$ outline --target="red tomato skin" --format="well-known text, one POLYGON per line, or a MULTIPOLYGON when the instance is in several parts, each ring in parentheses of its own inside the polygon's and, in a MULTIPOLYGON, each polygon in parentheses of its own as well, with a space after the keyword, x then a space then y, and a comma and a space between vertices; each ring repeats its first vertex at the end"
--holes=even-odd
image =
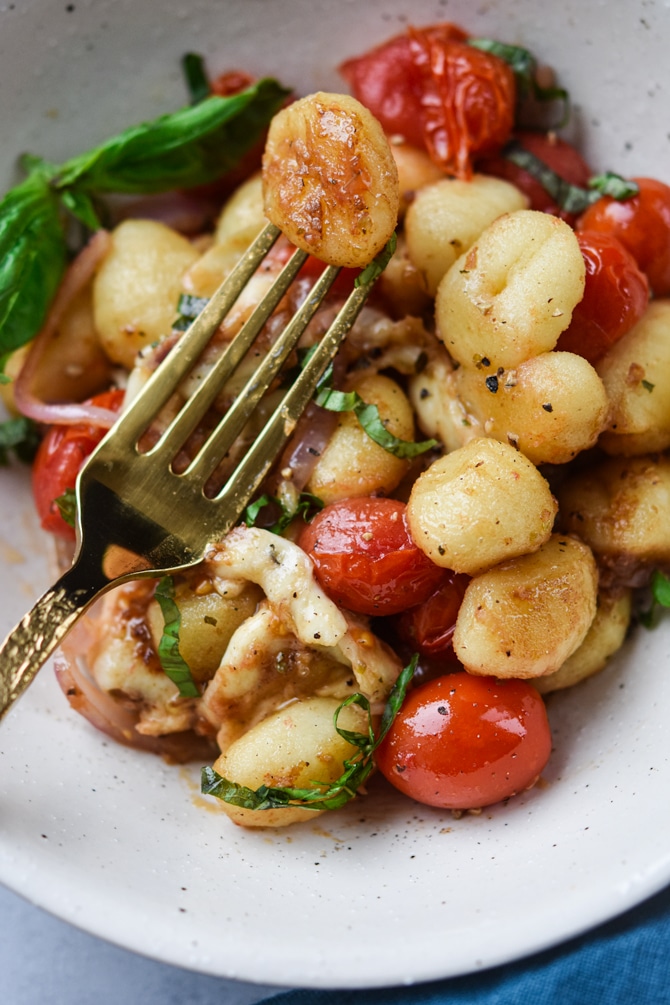
POLYGON ((397 629, 402 639, 421 655, 429 657, 453 653, 452 641, 456 620, 470 577, 463 574, 457 574, 447 570, 444 580, 426 600, 402 614, 399 619, 397 629))
POLYGON ((617 238, 604 232, 580 231, 577 236, 585 263, 586 271, 584 297, 574 309, 570 325, 559 337, 556 349, 581 355, 593 364, 603 358, 611 347, 638 323, 646 309, 649 301, 649 284, 645 275, 639 268, 634 258, 617 238))
POLYGON ((401 135, 408 143, 427 150, 430 156, 447 174, 468 180, 472 176, 474 159, 501 147, 509 137, 513 125, 516 97, 514 74, 508 65, 497 57, 467 44, 467 36, 456 26, 446 23, 420 29, 410 28, 406 35, 397 36, 360 57, 345 62, 340 69, 356 97, 373 112, 389 135, 401 135))
MULTIPOLYGON (((37 512, 43 529, 67 540, 74 540, 76 535, 73 527, 64 521, 55 500, 67 490, 74 488, 78 472, 86 459, 106 433, 106 429, 85 424, 54 425, 49 428, 38 449, 32 469, 32 487, 37 512)), ((114 389, 100 394, 90 399, 90 403, 102 408, 118 410, 123 400, 124 391, 114 389)))
MULTIPOLYGON (((404 33, 390 39, 359 57, 351 58, 340 65, 339 71, 349 84, 354 96, 373 112, 388 135, 402 135, 408 143, 421 148, 425 146, 421 115, 422 85, 422 76, 413 59, 409 33, 404 33)), ((424 29, 426 33, 445 42, 453 40, 464 41, 468 36, 455 25, 445 23, 424 29)))
POLYGON ((670 295, 670 186, 656 179, 638 177, 633 179, 639 186, 638 194, 627 199, 618 201, 608 196, 602 197, 585 211, 576 223, 577 231, 603 232, 615 236, 634 257, 640 269, 646 274, 653 294, 660 297, 670 295))
POLYGON ((547 763, 551 750, 551 734, 544 703, 538 692, 526 681, 478 677, 459 671, 428 682, 411 691, 376 754, 377 766, 389 782, 410 798, 427 805, 456 810, 476 809, 496 803, 532 786, 547 763))
MULTIPOLYGON (((555 134, 532 131, 520 131, 514 135, 522 147, 534 155, 568 183, 580 187, 586 187, 592 173, 589 166, 575 147, 555 134)), ((503 155, 480 160, 476 166, 480 172, 504 179, 512 183, 526 195, 530 202, 529 208, 557 216, 572 224, 576 221, 576 214, 567 212, 559 207, 539 181, 528 172, 503 156, 503 155)))
POLYGON ((302 532, 298 542, 314 561, 316 578, 331 599, 352 611, 369 615, 389 615, 396 614, 426 599, 443 579, 444 571, 432 563, 412 540, 405 518, 406 505, 400 501, 384 498, 363 497, 339 501, 326 506, 302 532))

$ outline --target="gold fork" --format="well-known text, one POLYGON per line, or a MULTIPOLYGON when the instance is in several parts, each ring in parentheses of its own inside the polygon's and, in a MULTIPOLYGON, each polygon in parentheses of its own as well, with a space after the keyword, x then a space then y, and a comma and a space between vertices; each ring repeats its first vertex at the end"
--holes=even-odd
POLYGON ((256 309, 154 445, 144 453, 137 447, 144 433, 190 371, 249 280, 281 233, 279 228, 269 223, 89 458, 79 474, 76 485, 78 545, 72 567, 47 591, 0 646, 0 719, 33 680, 36 673, 90 603, 109 588, 132 579, 178 572, 202 560, 209 545, 227 533, 238 521, 310 401, 319 380, 363 306, 374 280, 362 277, 254 443, 222 487, 211 499, 204 491, 206 483, 235 440, 295 346, 340 271, 328 266, 247 384, 184 471, 174 472, 172 464, 179 450, 203 418, 305 262, 307 253, 296 250, 256 309))

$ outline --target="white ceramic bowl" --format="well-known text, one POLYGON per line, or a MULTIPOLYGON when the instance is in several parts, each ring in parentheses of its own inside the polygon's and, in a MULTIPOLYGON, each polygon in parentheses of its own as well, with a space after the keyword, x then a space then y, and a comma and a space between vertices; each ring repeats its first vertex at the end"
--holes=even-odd
MULTIPOLYGON (((197 792, 197 774, 113 745, 70 711, 47 668, 0 728, 0 881, 64 919, 140 953, 209 973, 271 983, 360 987, 422 980, 472 971, 554 944, 637 903, 670 881, 667 710, 670 705, 670 622, 658 630, 636 635, 606 673, 549 702, 556 748, 542 786, 508 804, 462 820, 398 799, 376 782, 372 798, 288 832, 246 833, 204 805, 197 792)), ((596 168, 669 179, 667 107, 670 99, 670 15, 666 2, 638 4, 615 0, 564 0, 559 4, 513 0, 486 3, 378 0, 208 0, 72 0, 18 0, 0 6, 0 183, 14 181, 15 154, 27 149, 59 161, 131 123, 177 107, 185 98, 178 61, 186 50, 202 52, 214 72, 232 67, 278 76, 301 91, 342 88, 334 68, 339 60, 397 32, 410 18, 418 25, 448 17, 476 33, 524 45, 556 70, 575 101, 571 130, 596 168)), ((10 628, 49 580, 48 543, 36 529, 25 472, 0 470, 0 558, 2 565, 0 628, 10 628)))

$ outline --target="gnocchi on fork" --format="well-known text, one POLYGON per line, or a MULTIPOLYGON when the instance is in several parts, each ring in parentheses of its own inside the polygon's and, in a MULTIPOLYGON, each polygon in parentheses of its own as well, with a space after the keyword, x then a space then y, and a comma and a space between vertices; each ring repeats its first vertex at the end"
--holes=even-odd
POLYGON ((187 568, 201 561, 209 544, 224 535, 237 521, 294 428, 326 368, 363 305, 379 269, 364 275, 252 448, 216 492, 209 490, 208 481, 280 371, 340 270, 343 244, 334 234, 336 228, 357 244, 352 265, 368 266, 390 241, 395 227, 399 200, 397 172, 385 138, 372 116, 353 99, 321 94, 286 109, 275 121, 264 163, 265 195, 269 218, 289 227, 297 248, 275 284, 195 391, 147 449, 143 442, 157 417, 192 370, 216 330, 280 234, 280 228, 271 222, 125 411, 82 468, 77 481, 78 548, 71 568, 46 592, 0 647, 0 715, 4 714, 25 689, 77 619, 98 595, 123 582, 187 568), (312 249, 333 260, 302 307, 291 320, 257 372, 251 376, 235 402, 185 469, 177 470, 174 460, 244 357, 312 249), (282 193, 284 145, 300 143, 301 157, 290 169, 291 179, 299 178, 304 199, 282 193), (333 178, 337 163, 348 166, 336 185, 333 178), (305 218, 311 214, 309 228, 294 222, 305 218), (314 198, 321 208, 321 216, 314 216, 314 198), (350 197, 346 190, 356 182, 350 197))

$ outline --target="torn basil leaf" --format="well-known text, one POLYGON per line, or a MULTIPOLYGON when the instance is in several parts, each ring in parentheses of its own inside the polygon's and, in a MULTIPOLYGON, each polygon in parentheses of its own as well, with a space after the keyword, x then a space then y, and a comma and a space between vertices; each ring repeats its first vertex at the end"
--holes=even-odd
POLYGON ((670 578, 657 569, 653 573, 650 584, 651 588, 651 606, 645 611, 638 612, 638 619, 645 627, 650 628, 654 627, 659 608, 670 608, 670 578))
POLYGON ((383 272, 396 251, 397 243, 397 236, 395 232, 380 253, 372 261, 356 278, 353 285, 357 288, 361 286, 370 284, 376 280, 383 272))
POLYGON ((51 181, 55 189, 66 190, 74 186, 81 192, 146 194, 191 187, 213 181, 237 165, 240 159, 258 140, 272 117, 282 106, 290 92, 273 79, 265 78, 233 96, 224 97, 213 95, 198 103, 128 129, 88 152, 73 158, 61 166, 51 181))
POLYGON ((377 405, 365 403, 356 391, 344 392, 325 386, 318 391, 315 398, 316 404, 330 411, 339 412, 353 412, 364 430, 373 441, 398 458, 409 459, 417 456, 438 445, 436 440, 432 439, 419 442, 402 440, 388 431, 381 419, 377 405))
POLYGON ((300 492, 296 507, 292 509, 283 504, 277 497, 265 494, 246 508, 241 521, 247 526, 252 527, 257 525, 261 513, 269 508, 279 512, 279 517, 271 525, 264 528, 275 534, 282 534, 292 521, 300 516, 307 522, 311 521, 314 517, 324 506, 323 500, 312 494, 307 492, 300 492))
POLYGON ((209 298, 196 296, 189 294, 182 294, 179 299, 177 307, 177 317, 172 326, 172 331, 186 331, 191 324, 208 304, 209 298))
POLYGON ((375 768, 373 754, 385 737, 405 698, 407 690, 415 671, 418 660, 416 654, 399 676, 390 694, 383 713, 378 736, 374 735, 369 701, 364 695, 357 693, 350 696, 339 705, 334 715, 334 725, 339 735, 357 749, 355 754, 344 762, 344 772, 335 782, 328 784, 315 781, 312 788, 271 787, 265 785, 254 790, 224 778, 210 766, 202 769, 201 790, 203 794, 214 796, 233 805, 248 809, 257 810, 292 807, 299 807, 315 811, 338 809, 353 798, 375 768), (342 709, 354 703, 367 711, 368 733, 359 733, 343 729, 338 726, 338 719, 342 709))
POLYGON ((159 604, 164 621, 163 633, 158 648, 158 656, 163 670, 178 688, 181 697, 200 697, 200 691, 193 678, 190 669, 179 651, 179 638, 181 627, 181 614, 174 598, 174 583, 172 577, 166 576, 159 581, 154 595, 159 604))
POLYGON ((76 513, 77 509, 76 500, 76 491, 72 488, 67 488, 64 492, 54 500, 62 518, 69 526, 74 527, 76 523, 76 513))
POLYGON ((193 187, 214 180, 236 166, 247 151, 252 148, 291 92, 268 77, 231 97, 209 96, 197 104, 131 128, 59 166, 27 153, 20 162, 29 175, 0 200, 0 359, 31 340, 40 329, 65 269, 67 254, 64 215, 66 210, 92 231, 100 226, 95 200, 103 193, 148 194, 193 187))
POLYGON ((186 53, 182 58, 181 65, 192 105, 198 104, 211 94, 211 85, 206 71, 203 57, 195 53, 186 53))
POLYGON ((0 201, 0 357, 5 357, 31 339, 41 327, 64 272, 66 263, 66 241, 61 225, 58 200, 50 188, 47 179, 40 173, 36 173, 8 192, 0 201))
POLYGON ((17 459, 25 463, 31 463, 39 446, 40 436, 36 422, 24 416, 19 416, 8 419, 0 423, 0 466, 6 466, 9 462, 9 456, 12 452, 17 459))
POLYGON ((564 108, 560 122, 555 126, 558 128, 567 122, 570 114, 570 101, 568 91, 559 87, 542 87, 536 80, 537 62, 534 56, 525 48, 489 39, 478 38, 468 40, 468 44, 498 57, 510 66, 516 78, 518 91, 521 97, 532 95, 536 100, 544 102, 559 101, 563 103, 564 108))
POLYGON ((525 170, 537 180, 560 208, 569 213, 580 214, 604 195, 608 195, 620 200, 628 198, 639 190, 635 182, 628 181, 612 173, 601 175, 590 179, 588 189, 571 184, 561 177, 543 161, 516 141, 513 141, 504 148, 504 156, 513 163, 525 170))
POLYGON ((630 179, 626 179, 612 172, 607 172, 600 175, 592 177, 588 182, 589 188, 597 193, 598 197, 603 196, 609 196, 614 199, 620 201, 627 199, 639 193, 639 187, 637 183, 630 179))

